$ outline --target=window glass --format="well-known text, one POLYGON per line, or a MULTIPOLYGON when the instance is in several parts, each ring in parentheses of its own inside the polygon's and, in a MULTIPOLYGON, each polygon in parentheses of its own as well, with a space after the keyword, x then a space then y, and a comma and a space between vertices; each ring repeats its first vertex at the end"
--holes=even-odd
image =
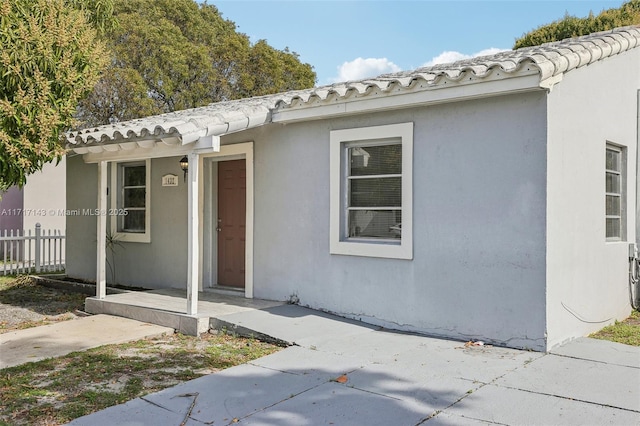
POLYGON ((605 229, 607 240, 621 240, 623 236, 624 217, 623 219, 625 201, 623 189, 624 189, 624 153, 623 149, 612 145, 607 145, 605 160, 605 229))
POLYGON ((620 172, 620 152, 616 150, 612 149, 606 149, 606 169, 620 172))
POLYGON ((128 188, 126 187, 123 189, 124 193, 124 202, 123 207, 125 208, 140 207, 145 208, 145 196, 146 190, 143 188, 128 188))
POLYGON ((123 230, 129 232, 144 232, 145 228, 145 210, 128 210, 128 214, 125 216, 123 216, 123 230))
POLYGON ((124 186, 138 186, 145 187, 146 173, 145 166, 124 166, 124 186))
POLYGON ((362 238, 401 239, 402 198, 402 143, 384 144, 371 144, 359 143, 353 146, 346 144, 345 155, 349 162, 346 188, 348 199, 348 204, 345 210, 348 238, 362 238))
POLYGON ((137 164, 133 165, 122 164, 120 169, 121 173, 121 180, 122 184, 121 189, 119 209, 123 210, 126 214, 120 215, 119 232, 144 233, 146 228, 146 166, 137 164))
POLYGON ((621 231, 620 233, 621 226, 621 222, 619 218, 607 218, 606 221, 606 229, 607 237, 610 238, 617 238, 617 239, 621 238, 621 231))
POLYGON ((388 178, 352 179, 350 181, 350 207, 401 207, 401 177, 392 177, 388 178))
POLYGON ((620 179, 621 175, 608 172, 606 174, 606 192, 609 193, 620 193, 621 189, 620 179))
POLYGON ((350 168, 350 175, 354 176, 375 175, 402 174, 402 144, 395 144, 393 145, 385 145, 360 147, 360 146, 349 148, 350 168))
POLYGON ((353 210, 349 212, 349 237, 360 238, 372 238, 397 239, 401 238, 401 210, 353 210))

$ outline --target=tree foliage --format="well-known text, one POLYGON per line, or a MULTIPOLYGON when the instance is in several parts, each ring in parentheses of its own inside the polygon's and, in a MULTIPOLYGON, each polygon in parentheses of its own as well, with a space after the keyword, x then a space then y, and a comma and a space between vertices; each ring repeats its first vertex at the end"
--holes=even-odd
POLYGON ((116 0, 114 13, 119 25, 106 32, 105 38, 113 53, 112 61, 95 90, 81 105, 78 116, 87 126, 91 126, 200 106, 220 101, 267 94, 313 86, 316 77, 311 65, 301 63, 297 54, 286 49, 282 51, 269 46, 264 39, 252 44, 246 35, 238 32, 234 23, 223 18, 215 6, 197 3, 193 0, 116 0))
POLYGON ((547 25, 544 25, 530 32, 525 34, 515 42, 514 49, 530 46, 534 46, 546 43, 589 34, 601 31, 609 30, 617 27, 640 24, 640 0, 630 0, 619 7, 602 11, 599 15, 595 16, 591 12, 588 17, 580 18, 566 14, 563 18, 547 25))
POLYGON ((0 188, 24 184, 27 176, 63 154, 63 149, 59 142, 61 133, 72 125, 73 119, 79 100, 89 92, 99 78, 101 69, 106 65, 104 44, 97 40, 97 33, 91 22, 104 29, 109 28, 110 20, 108 14, 110 0, 72 0, 0 0, 0 117, 0 188), (96 9, 97 5, 106 8, 106 15, 96 9))

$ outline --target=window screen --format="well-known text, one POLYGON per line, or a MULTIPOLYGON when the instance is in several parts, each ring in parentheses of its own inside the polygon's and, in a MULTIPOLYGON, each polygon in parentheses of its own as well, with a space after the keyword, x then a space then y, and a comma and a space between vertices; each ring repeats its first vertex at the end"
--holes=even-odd
POLYGON ((402 145, 399 143, 370 145, 360 144, 346 147, 346 157, 348 164, 346 192, 347 201, 346 220, 348 230, 347 234, 349 238, 401 239, 402 195, 402 145))
POLYGON ((611 146, 607 146, 606 151, 605 178, 605 192, 606 238, 610 240, 618 240, 622 239, 622 229, 623 223, 622 219, 623 207, 623 174, 623 157, 622 152, 619 148, 611 146))
POLYGON ((127 214, 121 215, 120 227, 119 231, 124 232, 145 232, 146 198, 146 168, 144 164, 138 165, 121 165, 121 208, 127 214))

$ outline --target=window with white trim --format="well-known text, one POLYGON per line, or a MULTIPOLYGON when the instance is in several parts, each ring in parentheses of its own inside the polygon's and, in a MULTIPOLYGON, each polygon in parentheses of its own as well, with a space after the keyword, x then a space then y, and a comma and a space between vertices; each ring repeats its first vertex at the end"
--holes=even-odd
POLYGON ((111 216, 111 228, 112 234, 122 241, 135 242, 150 242, 150 236, 150 160, 114 163, 112 167, 111 216))
POLYGON ((625 153, 623 148, 607 143, 606 148, 605 173, 605 221, 606 237, 607 241, 619 241, 624 240, 625 222, 625 174, 625 153))
POLYGON ((330 184, 331 200, 330 252, 334 254, 411 259, 412 255, 412 174, 413 122, 390 125, 352 129, 337 130, 330 132, 331 180, 330 184))

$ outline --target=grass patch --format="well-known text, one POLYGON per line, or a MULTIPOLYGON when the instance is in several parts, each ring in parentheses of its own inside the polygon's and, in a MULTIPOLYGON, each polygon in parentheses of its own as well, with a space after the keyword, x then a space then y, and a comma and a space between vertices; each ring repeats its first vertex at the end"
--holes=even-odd
POLYGON ((634 346, 640 346, 640 311, 634 310, 629 318, 625 320, 606 327, 596 333, 589 336, 598 339, 607 340, 634 346))
POLYGON ((9 287, 12 282, 15 281, 16 277, 14 276, 0 276, 0 291, 4 290, 9 287))
POLYGON ((225 368, 244 363, 279 350, 276 346, 251 339, 240 338, 224 334, 205 334, 199 338, 178 334, 117 345, 109 345, 56 358, 0 370, 0 398, 2 405, 0 412, 0 425, 39 425, 62 424, 91 413, 225 368))

